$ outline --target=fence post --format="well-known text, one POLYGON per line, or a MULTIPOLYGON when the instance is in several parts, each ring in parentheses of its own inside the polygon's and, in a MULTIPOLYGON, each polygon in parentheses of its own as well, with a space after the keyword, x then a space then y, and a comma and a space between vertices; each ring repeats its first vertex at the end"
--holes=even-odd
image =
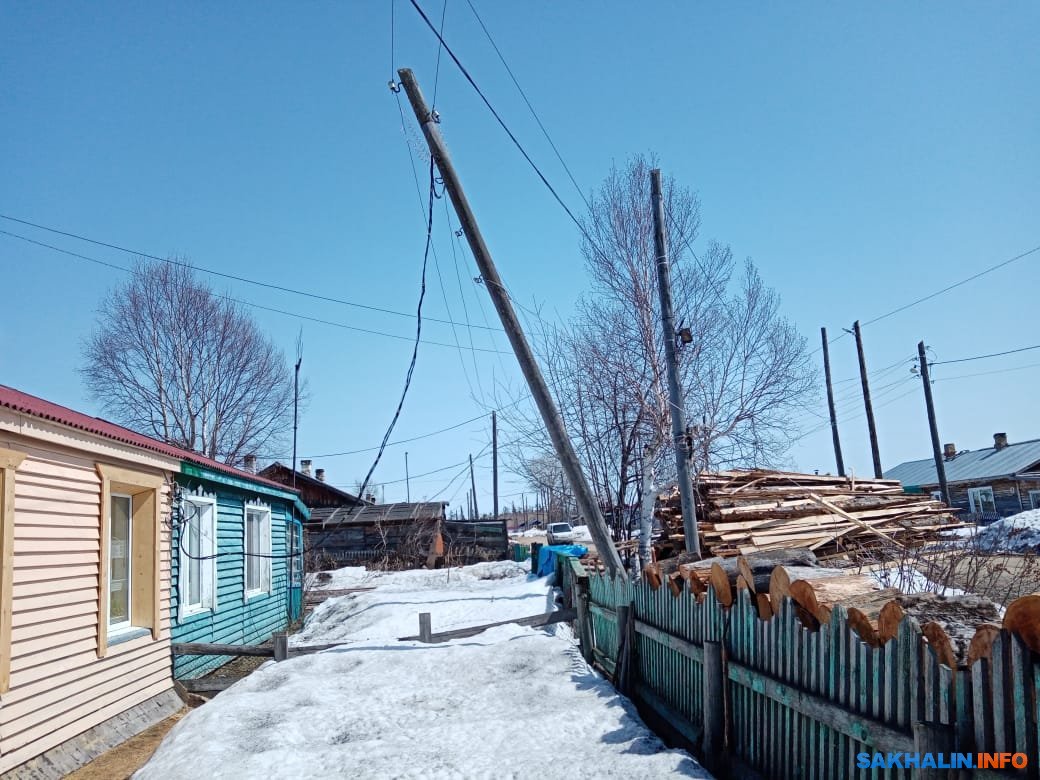
POLYGON ((572 597, 577 613, 578 632, 581 652, 584 659, 590 666, 594 661, 592 624, 590 618, 589 601, 589 579, 587 573, 574 578, 572 597))
POLYGON ((419 641, 425 643, 432 643, 432 622, 431 613, 419 613, 419 641))
POLYGON ((725 706, 724 699, 726 683, 726 672, 723 664, 722 643, 715 641, 704 641, 703 646, 703 673, 702 677, 703 721, 703 731, 702 748, 705 759, 709 762, 709 769, 718 770, 725 764, 725 706))
POLYGON ((531 563, 531 574, 537 574, 538 566, 538 562, 540 551, 542 544, 537 542, 532 542, 530 547, 531 563))
POLYGON ((286 660, 288 656, 288 636, 284 631, 273 634, 274 660, 278 662, 286 660))
MULTIPOLYGON (((953 748, 953 733, 950 725, 934 722, 919 721, 913 724, 915 750, 919 756, 926 753, 943 754, 948 757, 953 748)), ((949 769, 929 768, 918 768, 915 776, 921 780, 945 780, 953 776, 949 769)))
POLYGON ((627 696, 631 691, 631 675, 630 671, 632 650, 632 605, 618 605, 616 610, 617 618, 618 641, 617 660, 615 670, 615 686, 620 693, 627 696))

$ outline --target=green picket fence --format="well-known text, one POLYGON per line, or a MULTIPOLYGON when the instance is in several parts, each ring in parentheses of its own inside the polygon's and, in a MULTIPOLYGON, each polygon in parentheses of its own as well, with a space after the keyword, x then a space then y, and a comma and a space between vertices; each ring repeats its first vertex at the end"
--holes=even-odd
POLYGON ((903 617, 897 636, 880 647, 868 646, 849 625, 844 607, 834 607, 830 621, 813 631, 803 625, 788 598, 770 620, 761 620, 747 590, 738 591, 732 607, 723 607, 710 587, 700 601, 684 584, 681 593, 602 575, 586 575, 575 559, 557 565, 558 583, 577 608, 583 656, 600 667, 672 741, 690 749, 718 774, 738 776, 751 769, 768 778, 896 778, 953 776, 946 770, 858 767, 857 753, 1025 753, 1030 764, 1023 772, 972 769, 971 778, 1040 777, 1038 706, 1040 699, 1040 664, 1018 637, 1002 629, 995 639, 990 657, 978 659, 969 669, 951 669, 939 661, 914 618, 903 617))

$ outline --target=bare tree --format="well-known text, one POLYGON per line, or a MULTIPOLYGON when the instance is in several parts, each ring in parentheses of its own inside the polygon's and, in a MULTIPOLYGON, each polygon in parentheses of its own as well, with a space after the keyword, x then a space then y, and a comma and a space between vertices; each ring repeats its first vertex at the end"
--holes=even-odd
POLYGON ((244 456, 280 445, 292 426, 293 381, 290 366, 247 313, 200 281, 191 268, 183 264, 138 262, 129 279, 109 292, 99 308, 96 328, 85 344, 83 375, 91 394, 100 401, 106 414, 130 428, 227 463, 238 463, 244 456))
MULTIPOLYGON (((592 287, 580 302, 576 316, 564 326, 545 327, 538 346, 540 361, 590 480, 618 531, 622 527, 639 491, 643 447, 656 451, 656 466, 663 479, 674 474, 663 345, 661 332, 649 183, 653 158, 635 157, 624 169, 613 167, 599 192, 593 195, 582 248, 592 287)), ((735 465, 767 465, 783 458, 798 431, 789 422, 812 391, 814 375, 803 338, 780 313, 778 296, 765 285, 750 259, 738 267, 728 246, 711 241, 696 257, 691 247, 700 227, 700 204, 694 193, 666 178, 664 187, 676 323, 691 330, 692 342, 679 349, 680 381, 690 422, 695 469, 735 465)), ((538 419, 515 410, 500 413, 519 434, 512 458, 524 474, 524 462, 552 451, 538 419)))

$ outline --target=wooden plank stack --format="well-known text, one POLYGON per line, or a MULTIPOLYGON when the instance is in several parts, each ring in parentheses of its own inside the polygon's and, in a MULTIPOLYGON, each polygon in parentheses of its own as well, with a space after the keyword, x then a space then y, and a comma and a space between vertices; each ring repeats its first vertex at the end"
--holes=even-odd
MULTIPOLYGON (((926 495, 906 495, 898 481, 815 475, 758 469, 699 474, 698 516, 702 547, 706 555, 731 556, 762 551, 796 548, 809 548, 821 559, 869 556, 880 551, 914 547, 939 538, 939 531, 962 526, 942 503, 926 495)), ((657 515, 671 540, 681 539, 683 528, 678 490, 660 500, 657 515)))

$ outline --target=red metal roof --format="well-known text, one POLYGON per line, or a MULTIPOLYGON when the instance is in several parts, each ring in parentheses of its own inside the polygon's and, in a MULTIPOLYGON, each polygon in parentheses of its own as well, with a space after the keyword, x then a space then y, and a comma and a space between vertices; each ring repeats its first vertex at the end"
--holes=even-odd
POLYGON ((299 493, 292 488, 214 460, 197 453, 162 442, 106 420, 81 413, 4 385, 0 385, 0 407, 6 407, 18 412, 54 422, 126 444, 155 452, 175 459, 188 461, 222 473, 269 486, 290 493, 299 493))

